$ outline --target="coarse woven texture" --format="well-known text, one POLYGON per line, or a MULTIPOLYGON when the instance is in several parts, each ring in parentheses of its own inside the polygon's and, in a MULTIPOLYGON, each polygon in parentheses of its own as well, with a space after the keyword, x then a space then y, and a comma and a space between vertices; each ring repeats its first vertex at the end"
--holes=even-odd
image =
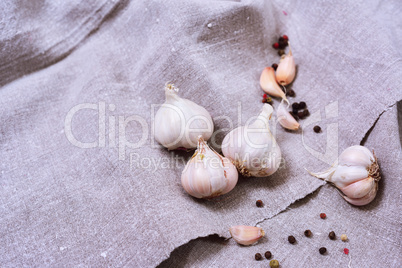
MULTIPOLYGON (((402 72, 399 45, 401 41, 401 5, 396 1, 311 2, 293 1, 135 1, 31 1, 0 2, 0 105, 1 128, 0 145, 1 170, 0 205, 0 266, 155 266, 168 257, 171 251, 192 239, 213 234, 228 237, 228 226, 240 224, 252 225, 275 216, 297 200, 315 191, 323 182, 308 175, 304 168, 316 171, 325 169, 346 146, 360 143, 380 115, 402 98, 400 83, 402 72), (289 36, 297 66, 297 76, 292 86, 297 95, 290 101, 306 101, 311 115, 301 123, 303 131, 287 132, 273 122, 272 129, 286 162, 278 172, 267 178, 241 178, 237 187, 225 196, 209 201, 195 199, 188 196, 180 186, 180 175, 186 160, 193 153, 171 152, 157 146, 151 134, 154 105, 164 102, 163 84, 172 80, 180 89, 180 96, 190 99, 206 108, 214 118, 215 130, 222 130, 215 140, 218 145, 228 131, 258 114, 262 106, 259 76, 263 68, 280 60, 272 44, 282 33, 289 36), (139 148, 127 148, 125 140, 142 143, 139 148), (313 124, 319 124, 324 131, 318 135, 312 131, 313 124), (255 208, 256 199, 266 200, 264 208, 255 208), (80 108, 74 116, 70 121, 68 115, 80 108), (219 115, 234 120, 231 124, 219 115)), ((388 191, 395 196, 380 201, 383 206, 398 207, 399 194, 388 191)), ((391 229, 395 221, 386 223, 391 229)), ((362 217, 371 217, 369 210, 362 217)))
POLYGON ((258 252, 262 254, 269 250, 273 255, 272 259, 277 259, 282 267, 348 267, 349 261, 351 267, 377 267, 380 262, 382 267, 399 267, 402 260, 400 253, 402 248, 401 237, 401 225, 402 217, 400 213, 395 213, 401 205, 400 190, 402 186, 402 152, 398 136, 396 106, 385 112, 379 120, 365 143, 366 148, 374 148, 382 169, 382 179, 379 184, 379 190, 375 200, 367 206, 361 207, 354 207, 344 201, 335 188, 327 184, 312 194, 290 206, 287 210, 258 225, 266 232, 266 236, 253 246, 247 247, 239 246, 233 239, 227 240, 214 236, 195 240, 176 249, 168 260, 164 261, 159 267, 221 267, 222 263, 229 267, 267 267, 269 260, 256 261, 253 256, 258 252), (288 235, 293 235, 297 242, 293 245, 287 242, 288 235), (330 231, 335 231, 336 237, 335 241, 329 240, 328 235, 330 231), (318 251, 320 247, 327 247, 327 254, 321 256, 318 251), (305 237, 303 232, 309 228, 313 234, 310 238, 305 237), (341 241, 340 234, 346 234, 349 239, 345 242, 341 241), (320 219, 320 213, 326 213, 327 219, 320 219), (350 257, 344 254, 343 248, 348 248, 350 257))

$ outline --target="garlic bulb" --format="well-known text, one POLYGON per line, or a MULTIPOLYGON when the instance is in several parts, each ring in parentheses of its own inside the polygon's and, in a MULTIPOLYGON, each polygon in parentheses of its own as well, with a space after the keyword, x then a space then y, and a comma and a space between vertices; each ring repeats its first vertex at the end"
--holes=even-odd
POLYGON ((288 111, 284 104, 284 100, 282 100, 277 110, 277 117, 280 124, 283 127, 290 130, 295 130, 299 129, 299 124, 296 120, 288 111))
POLYGON ((268 104, 264 104, 262 111, 255 121, 250 125, 239 127, 231 131, 225 137, 222 144, 222 149, 223 155, 231 160, 236 166, 238 170, 242 175, 247 176, 264 177, 273 174, 279 167, 281 160, 281 151, 269 129, 269 122, 273 110, 272 106, 268 104))
POLYGON ((357 206, 365 205, 371 202, 375 198, 378 188, 378 181, 381 179, 380 170, 376 156, 365 147, 358 145, 349 147, 342 152, 339 157, 337 162, 327 171, 319 173, 309 173, 312 175, 330 182, 338 188, 343 194, 343 198, 350 203, 357 206))
POLYGON ((212 198, 227 193, 233 189, 237 183, 238 179, 238 173, 235 167, 227 158, 223 157, 209 147, 201 136, 198 137, 198 147, 196 151, 182 173, 181 178, 182 185, 187 193, 197 198, 212 198))
POLYGON ((266 67, 262 72, 260 78, 260 85, 263 90, 263 91, 272 96, 276 97, 280 97, 286 100, 286 96, 282 89, 279 86, 276 80, 275 76, 275 72, 273 68, 271 67, 266 67))
POLYGON ((290 84, 293 80, 295 76, 296 71, 295 62, 291 51, 290 44, 289 45, 289 52, 286 56, 282 56, 282 57, 276 71, 276 79, 280 85, 284 86, 290 84))
POLYGON ((239 244, 247 246, 253 244, 259 240, 260 238, 264 237, 265 233, 262 229, 262 228, 250 226, 238 225, 240 226, 236 226, 230 227, 229 231, 233 239, 239 244))
POLYGON ((170 150, 173 150, 182 147, 189 149, 197 147, 197 138, 200 134, 204 140, 208 140, 211 136, 213 132, 213 122, 210 115, 206 109, 187 99, 181 98, 177 95, 178 89, 172 84, 167 84, 165 87, 165 94, 166 98, 165 102, 156 113, 154 122, 155 126, 155 140, 170 150))

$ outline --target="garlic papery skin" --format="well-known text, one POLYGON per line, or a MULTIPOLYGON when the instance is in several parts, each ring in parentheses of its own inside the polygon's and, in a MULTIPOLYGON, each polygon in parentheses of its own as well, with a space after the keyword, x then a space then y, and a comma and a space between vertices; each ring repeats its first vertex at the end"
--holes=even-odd
POLYGON ((155 115, 154 123, 155 135, 155 140, 170 150, 173 150, 182 147, 189 149, 196 148, 198 135, 201 135, 204 140, 208 140, 211 136, 214 130, 212 118, 206 109, 187 99, 182 98, 178 96, 178 89, 172 84, 167 84, 165 87, 165 93, 166 99, 155 115))
POLYGON ((289 51, 287 55, 281 58, 281 59, 276 71, 276 79, 279 84, 283 86, 290 84, 294 79, 296 72, 296 68, 294 59, 291 50, 290 45, 289 44, 289 51))
POLYGON ((250 226, 238 225, 240 226, 236 226, 230 227, 229 231, 233 239, 239 244, 243 245, 248 246, 253 244, 266 235, 262 228, 258 227, 250 226))
POLYGON ((208 146, 201 136, 198 139, 198 148, 186 166, 182 173, 181 178, 182 185, 187 193, 196 198, 212 198, 227 193, 233 189, 237 183, 238 179, 238 173, 235 166, 226 158, 220 155, 208 146))
POLYGON ((240 173, 245 176, 264 177, 271 175, 277 171, 281 162, 281 151, 269 128, 269 123, 273 110, 272 106, 268 104, 264 104, 262 111, 253 123, 245 126, 239 127, 233 130, 226 135, 222 143, 222 151, 223 155, 231 160, 235 165, 240 173))
POLYGON ((263 91, 272 96, 276 97, 280 97, 284 99, 286 99, 286 95, 285 94, 279 86, 276 80, 275 76, 275 72, 273 68, 271 67, 266 67, 262 72, 260 78, 260 85, 263 90, 263 91))
POLYGON ((282 100, 276 112, 278 122, 279 120, 280 125, 286 129, 293 130, 298 130, 300 126, 299 124, 293 116, 288 112, 287 108, 284 103, 284 100, 282 100))
POLYGON ((381 178, 379 165, 375 154, 363 146, 358 145, 349 147, 340 154, 337 162, 327 171, 319 173, 309 173, 312 175, 330 182, 343 193, 343 198, 350 203, 357 206, 365 205, 371 202, 375 198, 378 188, 378 183, 381 178))

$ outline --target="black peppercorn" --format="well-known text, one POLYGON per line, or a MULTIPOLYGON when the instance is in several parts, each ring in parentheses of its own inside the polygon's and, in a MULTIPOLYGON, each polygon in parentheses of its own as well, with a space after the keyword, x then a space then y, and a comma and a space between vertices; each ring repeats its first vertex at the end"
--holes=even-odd
POLYGON ((284 42, 285 40, 285 38, 281 37, 279 37, 278 42, 284 42))
POLYGON ((286 40, 285 40, 281 37, 283 39, 278 41, 279 47, 280 49, 284 49, 288 44, 286 40))
POLYGON ((271 67, 276 71, 278 66, 278 64, 274 63, 274 65, 273 63, 271 67))
POLYGON ((298 113, 297 111, 297 116, 301 119, 303 119, 305 116, 303 111, 299 111, 298 113))
POLYGON ((321 247, 319 250, 319 253, 323 255, 324 254, 326 253, 327 249, 325 247, 321 247))
POLYGON ((299 119, 297 115, 297 112, 296 114, 292 111, 289 112, 292 117, 296 120, 298 120, 299 119))
POLYGON ((288 89, 286 95, 288 95, 290 97, 294 97, 295 95, 295 94, 294 90, 290 89, 288 89))
POLYGON ((266 259, 270 259, 272 257, 272 253, 270 251, 266 251, 264 255, 265 255, 266 259))
POLYGON ((305 109, 303 112, 304 117, 309 116, 309 114, 310 114, 308 109, 305 109))
POLYGON ((319 133, 321 131, 321 127, 317 125, 315 126, 314 126, 313 130, 315 131, 313 132, 319 133))
POLYGON ((299 108, 299 103, 296 102, 292 104, 293 111, 294 110, 298 110, 299 108))
POLYGON ((289 236, 288 238, 288 242, 292 244, 293 244, 297 241, 296 240, 294 236, 289 236))
POLYGON ((310 237, 312 234, 313 233, 309 230, 306 230, 304 233, 304 234, 306 237, 310 237))
POLYGON ((306 103, 302 101, 302 102, 299 103, 299 109, 303 109, 306 108, 306 103))
POLYGON ((283 51, 282 49, 278 51, 278 55, 281 56, 285 54, 284 49, 283 51))
POLYGON ((262 259, 262 255, 260 253, 256 253, 255 256, 255 260, 261 260, 262 259))
POLYGON ((336 236, 334 231, 331 231, 328 236, 331 240, 335 240, 336 236))
POLYGON ((263 205, 263 204, 262 200, 257 200, 256 203, 257 208, 258 207, 262 207, 263 205))

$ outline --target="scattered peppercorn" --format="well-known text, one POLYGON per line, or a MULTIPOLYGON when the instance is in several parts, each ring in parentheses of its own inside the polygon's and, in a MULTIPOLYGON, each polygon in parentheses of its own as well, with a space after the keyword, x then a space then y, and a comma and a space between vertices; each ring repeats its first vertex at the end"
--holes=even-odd
POLYGON ((273 48, 278 49, 279 47, 279 42, 278 44, 277 42, 273 44, 273 48))
POLYGON ((295 94, 294 90, 290 89, 288 89, 286 95, 291 96, 289 97, 294 97, 295 95, 295 94))
POLYGON ((282 37, 279 37, 278 41, 281 42, 285 41, 286 40, 282 37))
POLYGON ((263 94, 263 98, 266 99, 267 98, 267 94, 263 94))
POLYGON ((299 108, 299 103, 295 102, 292 104, 292 108, 295 110, 298 110, 299 108))
POLYGON ((310 114, 308 109, 304 109, 303 113, 304 117, 311 115, 310 114))
POLYGON ((278 55, 281 56, 285 54, 284 49, 283 51, 282 49, 278 51, 278 55))
POLYGON ((276 260, 271 260, 269 264, 271 268, 278 268, 279 266, 279 262, 276 260))
POLYGON ((313 129, 315 133, 317 133, 321 132, 321 127, 317 125, 316 126, 315 125, 313 129))
POLYGON ((331 231, 328 236, 331 240, 335 240, 336 236, 334 231, 331 231))
POLYGON ((262 255, 260 253, 256 253, 255 256, 255 260, 261 260, 262 259, 262 255))
POLYGON ((263 204, 262 200, 257 200, 256 203, 257 208, 258 207, 262 207, 263 205, 263 204))
POLYGON ((320 216, 321 219, 325 219, 326 218, 326 214, 325 213, 321 213, 320 216))
POLYGON ((348 255, 349 253, 349 249, 345 248, 344 249, 344 254, 348 255))
POLYGON ((328 251, 327 250, 325 247, 321 247, 319 250, 319 253, 323 255, 324 254, 328 251))
POLYGON ((262 101, 262 103, 266 103, 266 99, 263 98, 262 101))
POLYGON ((302 102, 299 103, 299 109, 303 109, 306 108, 306 103, 302 101, 302 102))
POLYGON ((304 111, 301 111, 297 112, 298 117, 301 119, 302 119, 306 116, 304 116, 304 111))
POLYGON ((296 240, 294 236, 289 236, 288 238, 288 242, 292 244, 293 244, 297 241, 296 240))
POLYGON ((272 257, 272 253, 270 251, 266 251, 264 255, 265 255, 266 259, 270 259, 272 257))
POLYGON ((289 39, 287 35, 283 35, 283 40, 284 38, 287 42, 289 39))
POLYGON ((306 237, 310 237, 312 234, 313 233, 309 230, 306 230, 304 233, 304 234, 306 237))
POLYGON ((341 240, 345 242, 346 240, 347 242, 348 238, 346 234, 342 234, 341 236, 341 240))
POLYGON ((278 66, 278 64, 274 63, 274 65, 273 63, 271 67, 276 71, 278 66))
POLYGON ((272 106, 272 98, 271 97, 267 97, 266 100, 267 103, 271 103, 272 106))

